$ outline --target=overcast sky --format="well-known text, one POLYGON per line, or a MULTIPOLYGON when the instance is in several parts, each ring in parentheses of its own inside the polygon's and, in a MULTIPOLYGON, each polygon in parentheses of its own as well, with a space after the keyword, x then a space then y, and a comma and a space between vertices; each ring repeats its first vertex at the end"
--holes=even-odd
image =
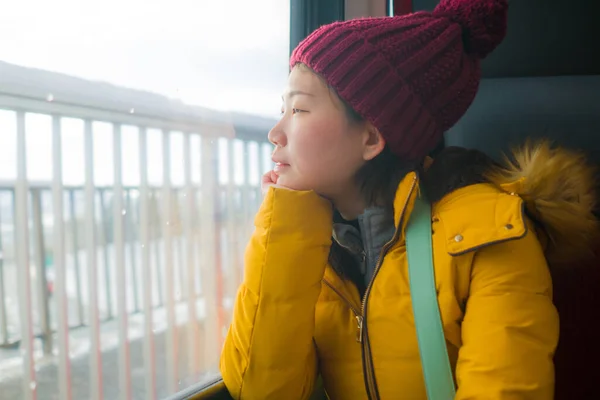
POLYGON ((271 116, 279 115, 280 94, 287 75, 287 61, 289 53, 289 1, 279 0, 6 0, 0 0, 0 59, 7 62, 59 72, 94 80, 100 80, 127 87, 148 90, 181 99, 185 102, 223 110, 243 111, 271 116))
MULTIPOLYGON (((288 73, 289 39, 289 1, 278 0, 0 0, 0 60, 19 65, 63 73, 87 79, 104 81, 121 86, 150 91, 179 99, 186 103, 220 110, 244 112, 274 117, 279 115, 281 93, 288 73)), ((27 128, 28 176, 35 181, 51 179, 52 171, 50 119, 44 116, 29 115, 26 124, 27 128)), ((65 183, 79 184, 83 182, 83 134, 81 121, 66 121, 63 128, 63 163, 65 183)), ((96 184, 112 183, 111 141, 110 128, 97 123, 96 151, 103 162, 96 167, 96 184)), ((14 114, 0 111, 0 146, 4 149, 14 149, 16 137, 14 114)), ((17 154, 6 152, 0 160, 0 178, 14 179, 17 154)), ((176 182, 182 180, 182 142, 177 138, 172 145, 172 168, 176 182)), ((136 184, 139 171, 135 155, 123 161, 125 183, 136 184)), ((160 159, 160 135, 149 135, 149 158, 155 160, 160 159), (151 145, 156 140, 158 147, 151 145)), ((132 155, 137 145, 137 133, 123 131, 123 145, 132 155)), ((160 163, 152 163, 148 171, 151 182, 160 183, 162 174, 160 163)), ((242 165, 235 165, 234 177, 243 176, 242 165)), ((252 148, 252 159, 258 158, 258 149, 252 148)), ((236 146, 236 154, 242 147, 236 146)), ((268 148, 264 153, 268 158, 268 148)))

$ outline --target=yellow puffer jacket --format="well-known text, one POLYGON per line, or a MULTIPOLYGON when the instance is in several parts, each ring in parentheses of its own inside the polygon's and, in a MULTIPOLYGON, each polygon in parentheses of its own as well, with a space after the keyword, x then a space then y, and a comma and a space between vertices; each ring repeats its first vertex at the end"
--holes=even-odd
MULTIPOLYGON (((409 173, 399 185, 395 200, 396 235, 382 251, 384 255, 362 301, 354 284, 340 278, 327 262, 332 238, 332 209, 330 204, 313 192, 270 188, 255 220, 256 229, 246 252, 244 281, 238 292, 232 321, 222 354, 221 371, 226 385, 234 399, 308 399, 320 373, 329 399, 426 399, 411 305, 404 232, 421 185, 416 173, 409 173)), ((450 359, 455 371, 458 399, 552 399, 554 382, 553 355, 558 339, 559 319, 552 302, 552 285, 545 254, 556 247, 556 235, 576 246, 581 245, 596 226, 590 210, 593 206, 592 177, 576 154, 551 149, 544 144, 518 154, 519 165, 485 171, 488 183, 470 185, 454 190, 432 205, 433 251, 439 305, 450 359), (557 179, 556 174, 565 168, 569 179, 557 179)))

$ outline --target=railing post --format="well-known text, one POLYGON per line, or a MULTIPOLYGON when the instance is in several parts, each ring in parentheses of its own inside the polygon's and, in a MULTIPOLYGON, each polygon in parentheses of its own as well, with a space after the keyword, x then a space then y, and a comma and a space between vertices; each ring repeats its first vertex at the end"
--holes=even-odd
MULTIPOLYGON (((244 148, 244 183, 242 186, 242 211, 244 227, 242 231, 243 239, 243 246, 245 246, 249 238, 251 230, 252 214, 254 207, 251 207, 250 200, 250 190, 252 190, 252 186, 250 183, 250 142, 246 140, 243 144, 244 148)), ((242 255, 240 258, 240 262, 242 266, 242 275, 244 270, 244 257, 242 251, 242 255)))
POLYGON ((73 254, 77 300, 77 304, 79 325, 85 325, 84 314, 83 297, 81 283, 81 275, 79 257, 79 244, 78 229, 77 216, 75 206, 75 189, 68 189, 69 199, 69 211, 72 231, 73 249, 73 254))
POLYGON ((103 244, 102 248, 104 265, 105 291, 107 314, 107 319, 113 319, 112 295, 111 284, 112 284, 110 268, 110 260, 108 248, 109 246, 109 216, 107 210, 105 198, 106 190, 104 189, 98 189, 100 205, 101 221, 101 230, 103 237, 103 244))
POLYGON ((253 223, 253 213, 256 211, 254 205, 250 201, 250 191, 253 190, 251 183, 250 170, 251 172, 250 142, 245 140, 244 145, 244 183, 242 187, 242 220, 244 229, 241 230, 242 238, 240 241, 240 255, 239 259, 240 267, 240 281, 237 283, 240 284, 243 279, 244 265, 244 249, 251 235, 253 223))
MULTIPOLYGON (((8 317, 6 305, 6 289, 4 277, 4 252, 2 236, 0 231, 0 332, 2 336, 2 344, 5 345, 9 342, 8 331, 8 317)), ((1 208, 0 211, 0 226, 2 226, 2 221, 1 208)))
POLYGON ((133 285, 133 296, 134 312, 139 313, 140 309, 138 297, 139 296, 138 289, 137 264, 136 254, 134 246, 135 241, 134 220, 134 216, 131 198, 131 189, 125 189, 126 202, 125 205, 126 212, 125 213, 125 224, 127 225, 125 237, 129 243, 129 251, 131 267, 131 276, 133 285))
POLYGON ((117 288, 117 306, 119 341, 119 380, 120 398, 127 400, 131 398, 131 377, 129 351, 127 300, 127 283, 125 265, 124 242, 123 189, 122 178, 121 130, 119 125, 114 124, 113 129, 114 180, 113 209, 113 224, 114 234, 113 241, 115 260, 115 268, 117 288))
POLYGON ((61 123, 59 116, 54 116, 52 129, 53 137, 53 178, 52 187, 54 220, 53 245, 53 263, 56 273, 55 298, 56 296, 58 348, 59 392, 61 399, 70 400, 72 396, 71 391, 71 385, 68 310, 68 302, 66 286, 65 237, 64 220, 64 198, 62 170, 62 156, 61 123))
POLYGON ((202 289, 204 296, 205 311, 204 324, 204 351, 205 371, 218 363, 221 339, 217 294, 216 264, 218 247, 218 241, 216 237, 216 209, 217 205, 215 199, 218 194, 218 153, 215 139, 209 135, 202 136, 201 147, 202 200, 201 217, 201 237, 202 259, 201 263, 202 289))
POLYGON ((16 214, 15 227, 18 273, 21 335, 21 346, 23 366, 23 400, 35 400, 37 396, 37 387, 33 349, 32 310, 29 251, 28 191, 27 174, 25 113, 21 112, 17 112, 17 179, 15 187, 15 208, 16 214))
POLYGON ((52 354, 53 348, 53 334, 50 321, 49 297, 48 282, 47 283, 45 260, 45 244, 42 219, 41 189, 36 188, 30 190, 31 196, 32 219, 33 225, 33 239, 34 255, 36 267, 36 274, 38 286, 38 302, 43 351, 46 356, 52 354))
MULTIPOLYGON (((228 240, 227 244, 226 259, 227 263, 222 268, 227 272, 224 274, 226 290, 223 297, 234 299, 241 273, 240 265, 238 263, 238 245, 239 229, 237 204, 236 203, 237 191, 242 189, 237 186, 235 180, 235 148, 233 139, 227 140, 228 178, 226 189, 226 204, 222 216, 221 221, 225 220, 227 236, 228 240)), ((231 319, 231 309, 230 308, 233 302, 226 304, 228 308, 226 311, 227 318, 223 323, 231 319)), ((218 300, 223 301, 223 299, 218 300)))
POLYGON ((166 311, 167 317, 166 348, 167 382, 167 386, 170 393, 176 393, 178 389, 178 348, 177 344, 178 340, 178 332, 176 324, 174 282, 174 276, 175 272, 173 254, 172 229, 172 218, 173 198, 171 179, 170 135, 170 131, 163 131, 163 192, 162 196, 163 204, 163 216, 162 223, 163 227, 164 257, 166 296, 166 311))
MULTIPOLYGON (((191 133, 185 133, 184 140, 184 162, 185 184, 185 217, 183 218, 185 226, 185 232, 187 271, 187 285, 188 325, 188 368, 191 376, 195 377, 199 372, 199 362, 198 358, 199 350, 199 335, 196 304, 197 300, 196 287, 196 260, 194 234, 194 223, 197 213, 196 209, 195 194, 192 179, 192 158, 191 133)), ((201 154, 196 154, 197 158, 201 154)))
POLYGON ((163 274, 161 268, 161 260, 159 248, 159 244, 162 237, 162 218, 158 198, 158 189, 153 189, 149 199, 149 206, 150 234, 152 235, 156 276, 158 300, 158 306, 164 306, 163 280, 162 278, 163 274))
POLYGON ((85 120, 85 175, 85 215, 86 257, 88 272, 89 304, 90 338, 91 342, 90 349, 90 399, 95 400, 99 400, 103 399, 102 370, 102 358, 100 338, 100 322, 98 292, 99 275, 97 258, 96 221, 95 213, 96 207, 95 203, 93 129, 91 121, 85 120))
POLYGON ((139 131, 140 176, 139 219, 142 275, 143 285, 144 340, 144 358, 146 399, 153 400, 157 398, 155 379, 156 370, 155 361, 152 296, 152 271, 150 259, 150 213, 149 202, 150 193, 148 185, 148 163, 147 130, 143 128, 139 131))

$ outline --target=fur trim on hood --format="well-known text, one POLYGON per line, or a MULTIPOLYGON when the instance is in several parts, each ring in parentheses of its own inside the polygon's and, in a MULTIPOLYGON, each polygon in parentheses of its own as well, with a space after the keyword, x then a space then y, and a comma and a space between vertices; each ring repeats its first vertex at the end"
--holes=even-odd
POLYGON ((548 141, 530 142, 512 151, 501 163, 497 163, 482 152, 455 147, 446 148, 436 158, 424 177, 424 188, 430 200, 434 202, 456 189, 478 183, 492 183, 505 191, 517 194, 524 200, 527 214, 535 222, 540 239, 545 246, 546 256, 550 263, 557 263, 587 257, 593 254, 592 247, 599 236, 599 224, 595 214, 597 203, 597 181, 596 169, 586 162, 585 156, 581 153, 553 146, 548 141))

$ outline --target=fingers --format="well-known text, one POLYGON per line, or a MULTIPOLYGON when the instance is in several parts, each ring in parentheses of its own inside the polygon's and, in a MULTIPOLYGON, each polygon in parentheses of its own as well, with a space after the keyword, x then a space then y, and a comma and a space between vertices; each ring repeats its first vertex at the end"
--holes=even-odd
POLYGON ((262 178, 262 185, 266 185, 275 184, 277 183, 278 178, 277 174, 273 171, 268 171, 270 172, 265 173, 262 178))
POLYGON ((262 178, 261 187, 262 194, 265 195, 268 190, 270 186, 276 185, 278 180, 278 176, 274 171, 270 171, 266 173, 265 173, 262 178))

